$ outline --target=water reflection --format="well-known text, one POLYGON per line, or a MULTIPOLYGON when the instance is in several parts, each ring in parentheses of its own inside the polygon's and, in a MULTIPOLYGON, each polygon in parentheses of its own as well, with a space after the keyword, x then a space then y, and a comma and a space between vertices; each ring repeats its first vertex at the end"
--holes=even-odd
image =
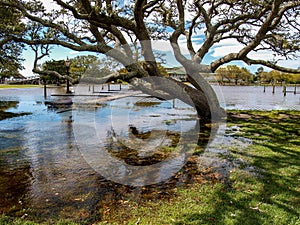
POLYGON ((198 123, 196 118, 196 111, 191 107, 176 99, 176 108, 172 101, 162 101, 155 98, 143 97, 128 97, 111 102, 100 110, 92 112, 88 111, 82 107, 74 112, 74 132, 77 145, 85 159, 93 169, 106 178, 115 182, 131 186, 142 186, 160 183, 170 178, 184 166, 187 158, 187 151, 193 148, 188 144, 197 144, 199 133, 198 123))
MULTIPOLYGON (((187 134, 196 124, 192 116, 191 110, 180 106, 173 108, 173 103, 162 101, 156 104, 146 106, 139 104, 134 105, 136 98, 128 98, 106 104, 78 104, 66 110, 49 109, 47 105, 43 104, 43 99, 33 95, 31 98, 25 89, 25 95, 20 91, 17 96, 1 96, 2 100, 19 100, 8 104, 17 107, 6 109, 15 112, 30 112, 30 115, 0 121, 0 178, 1 182, 0 195, 0 212, 8 215, 33 218, 38 221, 50 218, 71 218, 79 221, 93 219, 101 220, 100 212, 109 204, 113 207, 118 207, 118 200, 129 197, 133 199, 158 198, 164 196, 163 192, 170 191, 174 187, 192 179, 192 175, 184 169, 171 179, 167 179, 157 185, 153 185, 146 188, 125 186, 111 181, 95 170, 79 148, 74 135, 76 127, 82 118, 86 122, 90 120, 97 129, 96 137, 102 140, 102 145, 97 147, 130 165, 141 165, 145 166, 159 163, 169 157, 185 131, 187 134), (146 152, 147 145, 150 150, 161 145, 161 149, 146 152), (129 148, 137 145, 141 148, 129 148), (179 120, 183 115, 186 120, 179 120)), ((146 179, 154 179, 165 176, 165 169, 150 174, 146 179)), ((176 162, 182 167, 182 163, 186 159, 179 157, 176 162)), ((90 139, 89 130, 83 130, 87 137, 86 142, 90 139)), ((124 172, 123 168, 115 165, 119 172, 124 172)), ((179 152, 175 152, 173 157, 180 156, 179 152)))
MULTIPOLYGON (((114 208, 120 207, 119 200, 130 199, 138 202, 147 199, 166 198, 171 195, 173 188, 191 182, 197 181, 200 176, 199 166, 202 159, 215 160, 211 155, 224 152, 224 148, 210 148, 203 153, 203 158, 191 158, 187 163, 183 153, 193 144, 196 131, 196 143, 202 146, 193 149, 200 154, 212 137, 210 128, 199 130, 199 122, 193 117, 195 113, 188 107, 177 102, 131 97, 100 104, 89 103, 85 97, 73 98, 75 104, 65 110, 57 109, 50 109, 44 103, 42 88, 29 90, 0 90, 0 100, 8 102, 1 104, 6 111, 14 113, 27 112, 32 114, 6 119, 0 121, 0 197, 0 212, 15 216, 27 216, 38 221, 51 217, 56 218, 71 218, 77 221, 101 220, 101 214, 109 207, 112 212, 114 208), (115 175, 130 181, 144 182, 150 180, 161 180, 162 182, 145 187, 124 185, 114 182, 114 178, 110 177, 104 172, 98 173, 98 168, 104 165, 106 169, 112 166, 115 175), (144 180, 138 180, 136 174, 130 176, 123 164, 144 167, 147 173, 149 166, 165 162, 168 158, 167 167, 162 166, 148 173, 144 180), (116 161, 104 160, 105 153, 116 161), (165 174, 176 171, 171 178, 165 174), (91 148, 84 148, 85 143, 89 143, 91 148)), ((240 97, 242 105, 247 103, 247 97, 240 97)), ((218 145, 223 145, 222 140, 218 137, 218 145)))
POLYGON ((283 110, 287 109, 296 110, 300 110, 300 98, 298 94, 297 95, 290 93, 284 96, 283 91, 283 87, 279 86, 276 86, 274 95, 272 92, 272 86, 268 86, 266 89, 266 92, 263 92, 264 86, 213 86, 214 90, 216 91, 218 96, 223 96, 225 102, 221 101, 224 108, 229 109, 252 110, 283 110))

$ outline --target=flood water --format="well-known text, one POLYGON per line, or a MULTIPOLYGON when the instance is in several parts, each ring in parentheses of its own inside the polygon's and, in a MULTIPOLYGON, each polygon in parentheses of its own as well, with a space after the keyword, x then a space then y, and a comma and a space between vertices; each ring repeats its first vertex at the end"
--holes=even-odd
MULTIPOLYGON (((101 220, 101 213, 105 207, 118 207, 118 200, 126 198, 135 199, 159 198, 171 188, 190 181, 192 177, 192 168, 186 167, 185 147, 198 143, 198 122, 193 109, 179 101, 163 101, 145 96, 131 96, 103 103, 94 103, 96 99, 103 98, 103 96, 90 96, 72 97, 74 104, 69 108, 57 108, 49 107, 45 102, 42 88, 32 88, 28 89, 0 89, 0 102, 15 102, 5 111, 16 113, 31 113, 27 115, 0 120, 0 213, 15 216, 33 218, 41 221, 48 218, 71 218, 77 221, 89 221, 101 220)), ((265 94, 262 87, 215 87, 223 105, 230 109, 299 109, 299 95, 288 94, 285 98, 279 88, 274 96, 269 89, 265 94)), ((48 90, 48 93, 63 93, 60 88, 48 90)), ((64 97, 56 96, 47 99, 60 99, 64 97)))
MULTIPOLYGON (((101 220, 100 211, 108 205, 113 208, 120 199, 130 196, 137 199, 151 197, 155 198, 160 189, 165 189, 164 182, 185 166, 180 149, 172 155, 169 149, 185 144, 190 141, 190 130, 196 127, 195 112, 190 106, 171 101, 162 101, 144 96, 134 96, 103 103, 88 102, 104 97, 102 96, 72 97, 74 104, 69 108, 57 108, 49 107, 45 102, 42 88, 33 88, 29 89, 0 89, 0 101, 15 103, 5 111, 15 113, 25 112, 29 115, 0 120, 0 213, 39 220, 50 218, 71 218, 77 221, 101 220), (147 193, 143 193, 143 185, 148 185, 147 193), (189 134, 185 141, 185 133, 189 134), (142 175, 138 174, 143 171, 142 175)), ((48 94, 52 92, 60 95, 63 91, 58 88, 48 90, 48 94)), ((62 99, 66 97, 56 96, 45 100, 62 99)), ((173 186, 184 182, 177 180, 172 181, 173 186)))
POLYGON ((221 105, 225 108, 228 109, 253 110, 284 110, 288 109, 295 110, 300 110, 300 87, 297 87, 297 92, 296 96, 293 92, 295 88, 291 86, 287 88, 288 93, 284 97, 283 91, 283 87, 279 86, 276 86, 274 94, 272 92, 274 87, 270 86, 266 87, 265 93, 263 86, 213 86, 215 90, 220 98, 221 105))

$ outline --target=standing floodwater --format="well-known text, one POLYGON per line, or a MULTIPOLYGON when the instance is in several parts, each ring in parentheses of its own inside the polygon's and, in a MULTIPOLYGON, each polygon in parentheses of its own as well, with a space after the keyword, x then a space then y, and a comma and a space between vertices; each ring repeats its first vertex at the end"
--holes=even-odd
POLYGON ((282 86, 276 86, 275 93, 272 93, 274 87, 270 86, 266 87, 265 93, 263 92, 264 88, 263 86, 213 86, 216 91, 220 96, 224 96, 225 102, 226 103, 222 105, 228 109, 251 110, 296 110, 300 110, 300 95, 299 93, 300 87, 298 87, 298 94, 291 93, 295 87, 286 87, 290 92, 284 97, 282 86))
MULTIPOLYGON (((173 148, 180 142, 180 135, 184 132, 194 128, 197 122, 195 118, 196 112, 189 106, 180 104, 175 101, 163 101, 145 96, 134 96, 99 104, 87 102, 99 99, 102 97, 73 97, 74 104, 69 108, 60 108, 50 107, 45 103, 54 99, 58 100, 63 97, 50 98, 45 101, 42 96, 43 91, 40 87, 35 89, 6 89, 0 90, 0 102, 13 102, 12 107, 6 107, 5 111, 13 113, 26 113, 26 115, 4 119, 0 121, 0 178, 1 182, 0 191, 0 212, 8 215, 44 219, 51 217, 58 218, 71 218, 77 220, 85 220, 89 218, 95 218, 97 213, 108 203, 115 204, 123 196, 134 192, 136 196, 142 196, 141 189, 123 185, 105 178, 94 168, 84 155, 84 149, 78 149, 74 135, 75 127, 79 118, 84 121, 92 120, 103 145, 95 147, 105 149, 108 153, 133 166, 137 165, 141 166, 158 163, 168 157, 173 148), (137 139, 143 141, 150 136, 155 144, 153 152, 146 152, 144 146, 131 147, 132 143, 125 143, 129 134, 137 139), (115 143, 116 133, 119 141, 115 143), (109 119, 114 117, 113 124, 109 119)), ((156 192, 163 183, 152 187, 156 192)), ((50 92, 61 93, 59 89, 48 90, 50 92)), ((178 166, 175 160, 169 167, 178 166)), ((83 134, 88 134, 88 130, 84 130, 83 134)), ((122 172, 122 166, 117 169, 122 172)), ((179 164, 179 169, 184 165, 179 164)))
MULTIPOLYGON (((192 169, 188 169, 174 180, 170 179, 165 183, 150 186, 150 191, 139 187, 130 187, 107 179, 101 175, 87 157, 84 150, 78 148, 75 137, 78 131, 88 133, 89 130, 76 131, 77 121, 84 120, 91 121, 101 141, 101 147, 111 155, 133 166, 146 166, 158 163, 167 158, 181 140, 182 132, 187 132, 198 124, 193 109, 176 101, 163 101, 143 96, 133 96, 98 104, 92 104, 88 102, 97 98, 89 96, 78 98, 79 104, 63 110, 50 107, 44 101, 42 88, 31 89, 0 89, 1 110, 11 114, 10 118, 0 120, 0 212, 8 215, 38 219, 57 218, 71 218, 78 221, 99 218, 98 214, 108 207, 118 206, 118 201, 125 196, 132 199, 156 197, 161 193, 167 193, 169 187, 179 185, 190 180, 192 169), (145 144, 152 144, 156 147, 149 150, 145 152, 145 144), (135 137, 139 142, 130 142, 130 137, 135 137), (152 139, 151 143, 144 141, 152 139)), ((299 95, 289 95, 284 98, 282 94, 262 93, 262 87, 219 87, 224 96, 226 108, 251 109, 256 105, 260 109, 279 109, 284 108, 299 109, 299 95)), ((47 92, 63 93, 59 88, 47 92)), ((174 169, 182 161, 173 161, 174 169)), ((118 171, 122 171, 123 166, 119 165, 118 171)))

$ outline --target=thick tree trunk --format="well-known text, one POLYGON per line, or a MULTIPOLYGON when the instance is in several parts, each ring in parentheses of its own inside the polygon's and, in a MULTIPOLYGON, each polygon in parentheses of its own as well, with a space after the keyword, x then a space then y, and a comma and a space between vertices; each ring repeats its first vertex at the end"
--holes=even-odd
POLYGON ((158 98, 167 100, 176 98, 191 106, 195 108, 197 112, 199 118, 202 123, 213 122, 220 120, 225 115, 224 111, 220 106, 217 97, 214 92, 210 85, 204 80, 202 76, 198 74, 199 75, 190 75, 189 78, 195 85, 192 86, 179 81, 175 80, 171 78, 159 77, 147 77, 142 79, 142 82, 137 81, 132 83, 134 85, 140 90, 150 95, 154 96, 158 98))
POLYGON ((216 122, 222 119, 225 115, 225 111, 220 106, 213 103, 212 104, 213 100, 209 94, 204 93, 200 90, 194 89, 193 91, 189 92, 189 96, 190 96, 197 111, 198 117, 199 117, 201 122, 205 123, 210 122, 216 122))
POLYGON ((191 72, 188 76, 188 80, 194 87, 194 91, 190 93, 191 98, 193 102, 198 113, 198 115, 201 119, 203 121, 211 122, 218 121, 224 117, 225 115, 225 110, 221 108, 220 104, 215 92, 209 83, 197 72, 191 72))

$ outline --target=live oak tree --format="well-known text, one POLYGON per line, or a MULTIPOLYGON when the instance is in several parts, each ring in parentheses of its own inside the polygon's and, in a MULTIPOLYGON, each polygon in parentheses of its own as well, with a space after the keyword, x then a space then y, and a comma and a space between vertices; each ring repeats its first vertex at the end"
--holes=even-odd
MULTIPOLYGON (((152 41, 157 39, 169 41, 176 59, 186 69, 188 80, 192 86, 176 81, 169 82, 151 83, 151 88, 145 86, 143 90, 151 92, 154 88, 156 94, 165 98, 172 97, 180 98, 190 104, 194 104, 201 118, 210 118, 212 113, 222 114, 215 95, 211 88, 202 77, 199 72, 213 73, 221 66, 232 61, 242 61, 250 65, 257 64, 288 73, 300 73, 300 69, 286 68, 277 63, 282 59, 296 59, 299 55, 300 28, 299 24, 300 0, 210 0, 206 1, 194 0, 144 0, 126 1, 100 0, 53 0, 57 7, 50 11, 45 9, 43 4, 47 1, 17 0, 1 0, 1 7, 8 7, 21 13, 23 17, 35 24, 39 24, 40 28, 31 35, 23 36, 12 34, 7 37, 17 43, 23 43, 33 46, 59 45, 77 51, 85 51, 105 54, 124 65, 128 72, 123 79, 132 82, 135 78, 152 77, 163 77, 157 66, 157 60, 155 56, 152 41), (232 49, 231 53, 219 58, 208 65, 203 65, 203 59, 216 45, 226 40, 230 40, 240 44, 240 48, 232 49), (273 60, 256 59, 252 54, 267 51, 274 55, 273 60), (136 52, 137 46, 140 48, 144 63, 139 65, 136 52), (180 87, 189 95, 189 99, 182 97, 176 87, 180 87), (180 43, 184 43, 189 55, 185 54, 180 43), (195 42, 194 38, 200 38, 201 42, 195 42)), ((112 74, 107 80, 118 79, 118 74, 112 74)), ((29 26, 27 31, 31 32, 34 26, 29 26)), ((44 54, 50 54, 47 50, 44 54)), ((35 72, 39 72, 35 67, 35 72)))
POLYGON ((222 83, 226 81, 231 84, 232 80, 235 84, 236 85, 238 85, 239 82, 245 83, 249 83, 252 81, 253 75, 245 68, 241 68, 235 65, 229 65, 227 66, 218 68, 215 73, 216 75, 217 80, 222 83))
POLYGON ((23 47, 24 47, 22 43, 18 43, 14 41, 7 37, 12 34, 17 35, 22 35, 25 30, 25 25, 19 22, 21 17, 20 13, 12 8, 8 7, 0 7, 0 22, 1 20, 0 27, 0 80, 6 77, 17 76, 19 74, 18 70, 23 68, 22 65, 22 60, 21 56, 23 47))
POLYGON ((70 58, 70 73, 74 75, 72 76, 79 78, 83 76, 90 67, 90 65, 97 61, 98 59, 96 56, 92 55, 80 55, 82 56, 77 56, 74 58, 70 58))

